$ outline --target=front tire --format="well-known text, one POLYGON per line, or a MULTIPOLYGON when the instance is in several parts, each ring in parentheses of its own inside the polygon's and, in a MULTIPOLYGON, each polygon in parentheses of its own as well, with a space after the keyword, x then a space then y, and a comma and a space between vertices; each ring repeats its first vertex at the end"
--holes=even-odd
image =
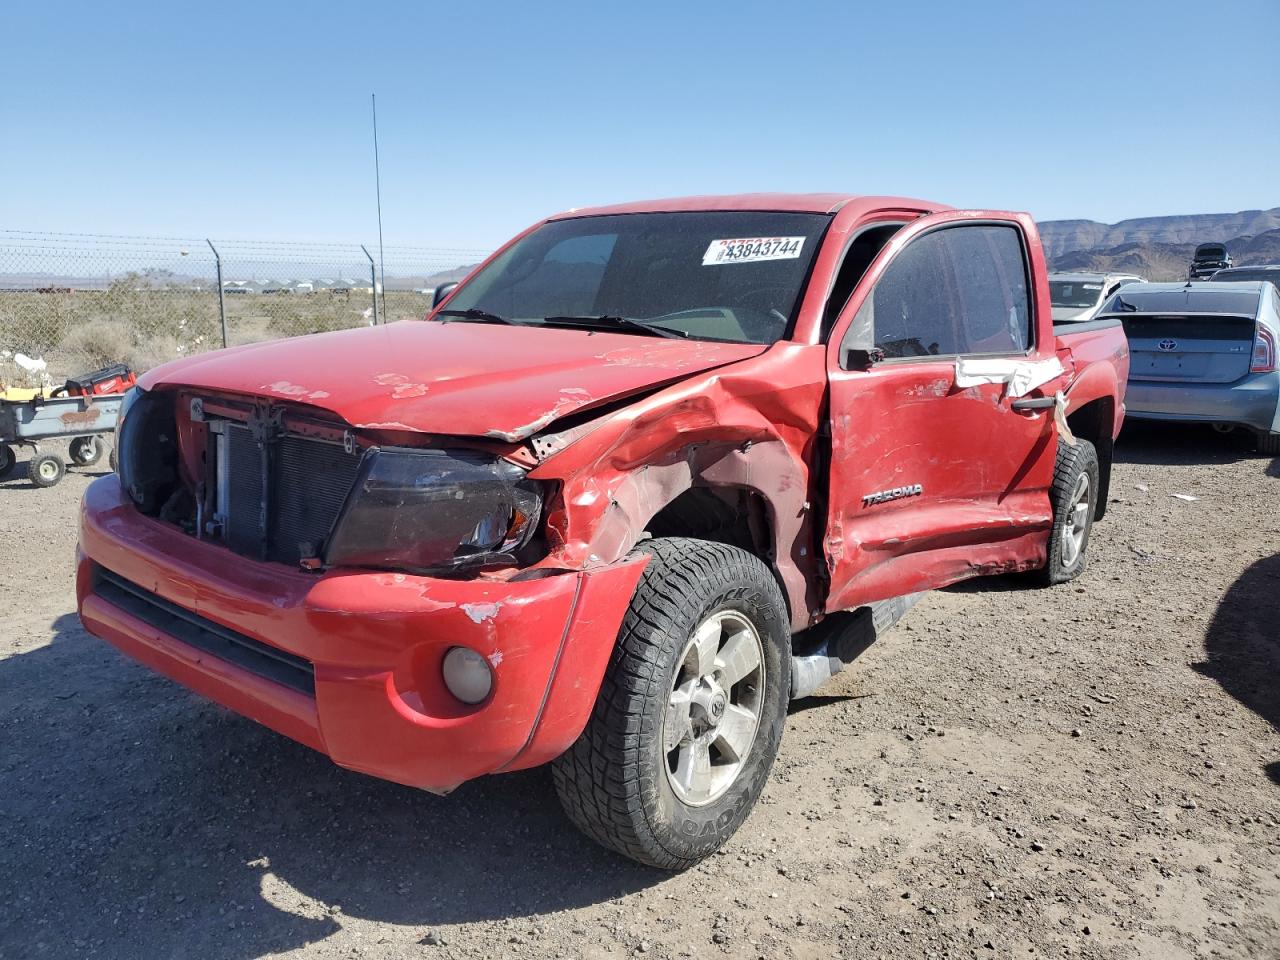
POLYGON ((706 540, 654 539, 637 548, 651 557, 626 613, 592 716, 579 740, 553 764, 555 787, 568 817, 592 839, 643 864, 670 870, 685 870, 716 851, 740 828, 764 788, 781 739, 790 690, 791 649, 787 610, 778 584, 766 564, 744 550, 706 540))
POLYGON ((1040 577, 1046 585, 1060 584, 1074 579, 1084 571, 1089 538, 1096 513, 1100 474, 1096 450, 1092 443, 1078 438, 1073 446, 1060 441, 1051 493, 1053 512, 1053 525, 1048 547, 1048 562, 1040 577))

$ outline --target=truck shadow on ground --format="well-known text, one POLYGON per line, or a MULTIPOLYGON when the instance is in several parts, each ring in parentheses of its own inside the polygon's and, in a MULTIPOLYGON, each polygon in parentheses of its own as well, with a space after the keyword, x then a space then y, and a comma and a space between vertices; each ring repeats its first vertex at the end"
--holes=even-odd
MULTIPOLYGON (((1205 638, 1206 660, 1192 666, 1200 673, 1217 681, 1227 693, 1266 721, 1276 730, 1280 730, 1280 633, 1280 553, 1253 564, 1235 581, 1222 598, 1206 631, 1205 638)), ((1280 757, 1267 764, 1266 773, 1273 782, 1280 785, 1280 757)))
POLYGON ((413 946, 433 925, 522 918, 589 905, 659 883, 667 876, 608 853, 580 835, 560 813, 547 768, 481 779, 445 799, 336 768, 324 757, 207 702, 124 658, 84 632, 74 614, 58 619, 54 643, 0 661, 0 719, 5 748, 0 758, 0 903, 0 956, 68 955, 257 957, 326 938, 354 917, 403 925, 404 946, 413 946))

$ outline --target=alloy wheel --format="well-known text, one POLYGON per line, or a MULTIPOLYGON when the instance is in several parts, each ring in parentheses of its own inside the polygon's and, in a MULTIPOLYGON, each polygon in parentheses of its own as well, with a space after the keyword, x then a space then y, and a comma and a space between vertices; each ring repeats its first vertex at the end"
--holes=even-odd
POLYGON ((723 610, 708 617, 694 632, 683 652, 672 683, 663 723, 663 743, 668 781, 675 795, 688 806, 701 806, 717 800, 734 783, 756 739, 764 693, 765 675, 763 647, 759 632, 746 616, 734 610, 723 610))
POLYGON ((1066 519, 1066 527, 1062 541, 1062 562, 1064 567, 1070 568, 1075 564, 1084 548, 1089 525, 1090 499, 1090 480, 1087 473, 1081 473, 1071 497, 1066 519))

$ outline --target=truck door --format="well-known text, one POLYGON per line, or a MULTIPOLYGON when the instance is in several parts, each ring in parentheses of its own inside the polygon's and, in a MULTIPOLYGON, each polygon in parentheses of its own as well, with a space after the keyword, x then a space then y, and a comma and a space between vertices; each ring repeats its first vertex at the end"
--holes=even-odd
POLYGON ((1043 289, 1044 266, 1032 221, 1022 216, 955 211, 924 217, 901 230, 879 254, 837 320, 828 347, 831 452, 828 515, 824 547, 831 578, 826 609, 838 610, 951 583, 974 575, 1043 566, 1051 519, 1049 495, 1057 447, 1053 411, 1044 404, 1063 383, 1060 375, 1019 399, 1004 381, 957 386, 957 370, 962 361, 986 361, 984 367, 1018 369, 1034 378, 1058 370, 1047 289, 1043 289))

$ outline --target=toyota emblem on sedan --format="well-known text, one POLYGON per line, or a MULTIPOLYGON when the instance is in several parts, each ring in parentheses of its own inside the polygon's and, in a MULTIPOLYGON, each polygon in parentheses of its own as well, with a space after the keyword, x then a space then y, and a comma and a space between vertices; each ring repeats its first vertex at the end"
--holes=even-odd
POLYGON ((1177 347, 1177 341, 1172 339, 1164 339, 1159 342, 1158 346, 1161 351, 1169 352, 1175 350, 1177 347))

